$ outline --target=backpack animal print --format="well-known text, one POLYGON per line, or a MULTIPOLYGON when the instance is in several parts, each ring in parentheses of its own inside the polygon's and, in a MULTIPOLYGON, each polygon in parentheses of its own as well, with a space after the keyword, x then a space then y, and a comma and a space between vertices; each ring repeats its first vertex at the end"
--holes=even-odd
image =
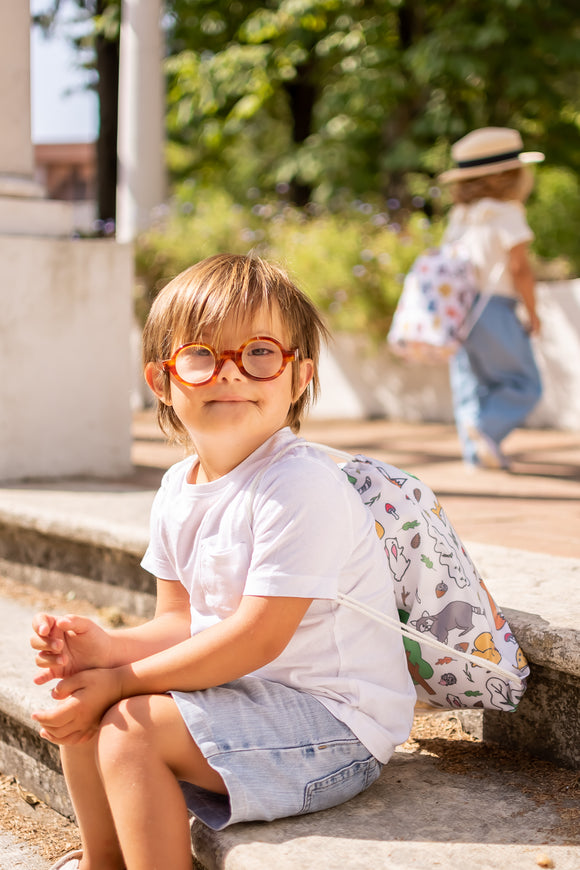
MULTIPOLYGON (((435 706, 458 708, 475 707, 508 711, 515 710, 525 690, 529 667, 520 646, 449 521, 436 495, 416 477, 386 463, 357 454, 340 466, 374 516, 376 531, 384 547, 387 574, 394 587, 408 665, 419 699, 435 706)), ((341 602, 382 621, 381 615, 344 595, 341 602)))

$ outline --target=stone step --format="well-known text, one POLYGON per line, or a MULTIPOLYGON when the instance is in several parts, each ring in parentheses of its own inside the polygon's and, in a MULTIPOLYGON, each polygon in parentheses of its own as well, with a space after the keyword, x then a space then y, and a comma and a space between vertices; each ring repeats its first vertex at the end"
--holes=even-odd
MULTIPOLYGON (((574 804, 573 793, 567 794, 566 782, 572 789, 576 776, 549 763, 499 752, 469 739, 468 733, 462 741, 448 741, 426 738, 400 748, 384 770, 379 781, 364 794, 338 808, 306 816, 267 823, 239 824, 216 834, 194 820, 192 827, 192 842, 195 856, 207 870, 290 870, 316 868, 420 868, 424 870, 449 870, 467 866, 472 870, 508 865, 515 870, 534 868, 538 856, 547 855, 560 870, 576 870, 580 863, 580 836, 573 820, 568 817, 574 804)), ((30 713, 34 708, 51 703, 49 689, 33 685, 34 664, 29 646, 30 620, 37 607, 1 597, 0 608, 5 629, 0 637, 0 655, 4 664, 0 688, 1 717, 0 771, 15 774, 23 786, 61 813, 72 814, 56 748, 40 739, 30 713)), ((11 851, 24 846, 0 836, 0 867, 19 866, 2 862, 3 848, 11 851)), ((43 870, 47 865, 29 854, 24 865, 31 870, 43 870)), ((467 728, 477 731, 479 714, 468 711, 474 718, 464 720, 467 728)), ((454 712, 431 714, 452 719, 454 712)))
POLYGON ((43 859, 37 849, 31 847, 12 833, 0 831, 0 867, 7 870, 47 870, 50 866, 47 860, 43 859))
POLYGON ((430 747, 414 752, 397 751, 378 780, 366 793, 337 808, 318 813, 267 823, 243 823, 216 833, 195 822, 192 833, 195 854, 207 870, 323 870, 368 870, 376 867, 386 870, 464 870, 490 870, 497 867, 513 870, 531 870, 539 866, 576 870, 580 865, 580 840, 573 822, 561 825, 572 800, 564 807, 558 797, 540 801, 538 792, 530 789, 536 779, 532 770, 522 774, 517 755, 497 768, 486 765, 478 751, 482 744, 460 743, 451 761, 430 747))
POLYGON ((49 483, 23 484, 0 487, 0 572, 18 581, 85 599, 97 606, 110 606, 112 602, 126 611, 149 617, 154 609, 155 579, 139 565, 147 544, 149 513, 155 490, 97 481, 69 482, 59 485, 49 483))
POLYGON ((58 747, 40 738, 37 725, 31 718, 31 714, 35 709, 46 708, 54 704, 50 696, 50 687, 39 687, 32 683, 36 669, 30 642, 32 617, 38 608, 32 604, 22 604, 3 595, 0 599, 0 612, 3 628, 0 638, 0 659, 3 663, 0 687, 0 772, 15 776, 24 788, 30 791, 47 804, 61 814, 72 817, 73 813, 61 768, 58 747))

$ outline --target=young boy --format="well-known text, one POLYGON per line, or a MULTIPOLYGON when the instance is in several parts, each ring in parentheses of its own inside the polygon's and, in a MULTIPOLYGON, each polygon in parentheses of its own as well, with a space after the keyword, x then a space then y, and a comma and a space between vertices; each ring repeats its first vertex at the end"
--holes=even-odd
POLYGON ((133 630, 104 630, 85 617, 37 615, 34 623, 39 685, 57 677, 56 708, 35 713, 44 738, 61 745, 63 767, 80 828, 83 850, 64 857, 54 868, 90 870, 191 870, 188 810, 215 830, 243 820, 269 819, 319 810, 343 802, 370 785, 411 728, 415 696, 400 635, 336 603, 338 592, 348 593, 396 618, 394 594, 371 516, 341 470, 321 452, 296 437, 303 411, 318 385, 317 367, 320 339, 327 333, 314 307, 282 271, 252 256, 216 255, 179 274, 156 298, 144 331, 145 378, 158 400, 158 417, 164 431, 193 447, 193 454, 167 471, 152 508, 151 540, 142 564, 159 579, 155 619, 133 630))

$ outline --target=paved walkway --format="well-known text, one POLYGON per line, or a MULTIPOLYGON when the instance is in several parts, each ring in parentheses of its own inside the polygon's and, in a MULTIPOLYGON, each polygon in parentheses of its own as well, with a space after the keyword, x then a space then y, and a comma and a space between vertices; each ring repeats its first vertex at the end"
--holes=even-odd
MULTIPOLYGON (((580 432, 521 429, 506 439, 505 449, 512 462, 512 472, 468 470, 461 460, 458 440, 453 425, 421 423, 414 424, 385 421, 312 421, 304 425, 301 433, 304 437, 352 452, 361 452, 384 459, 415 474, 431 487, 440 498, 451 521, 464 541, 472 541, 564 557, 580 558, 580 432)), ((133 454, 135 469, 133 479, 151 487, 160 479, 162 469, 183 456, 182 448, 166 446, 151 411, 135 414, 133 454)))

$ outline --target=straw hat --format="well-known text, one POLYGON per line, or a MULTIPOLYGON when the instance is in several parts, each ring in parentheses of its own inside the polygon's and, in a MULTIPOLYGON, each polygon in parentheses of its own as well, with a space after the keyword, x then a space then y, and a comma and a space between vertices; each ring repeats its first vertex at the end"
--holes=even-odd
POLYGON ((523 144, 519 131, 507 128, 485 127, 471 132, 454 144, 451 152, 457 166, 439 176, 439 180, 445 183, 494 174, 529 163, 542 162, 545 155, 540 152, 522 152, 523 144))

